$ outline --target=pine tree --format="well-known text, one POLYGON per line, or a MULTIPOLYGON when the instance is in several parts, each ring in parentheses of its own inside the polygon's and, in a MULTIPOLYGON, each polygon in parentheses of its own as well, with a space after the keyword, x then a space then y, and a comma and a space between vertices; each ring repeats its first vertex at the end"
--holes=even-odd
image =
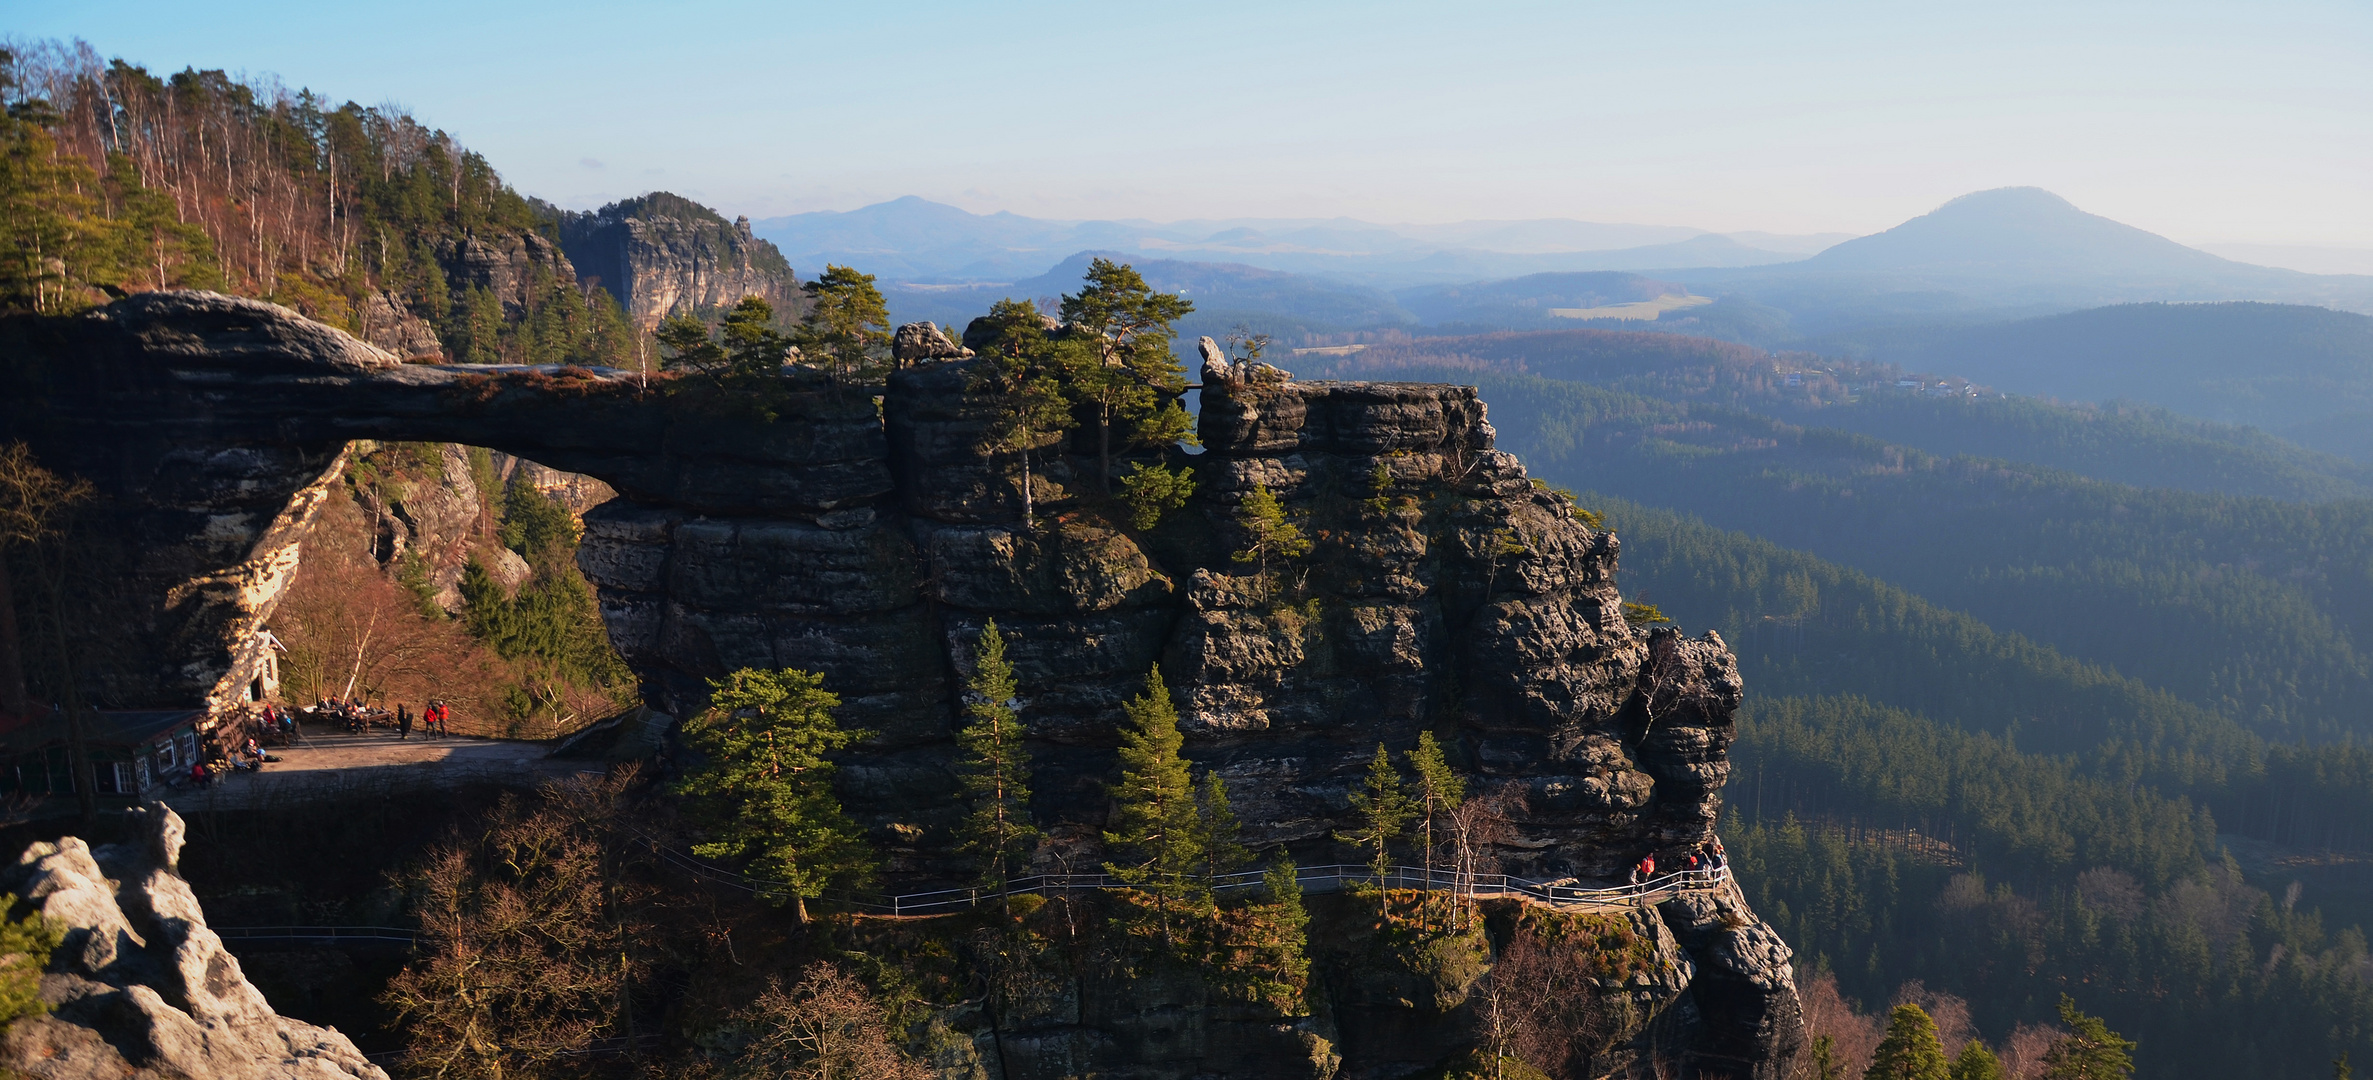
POLYGON ((2047 1052, 2044 1059, 2047 1080, 2126 1080, 2134 1071, 2131 1053, 2136 1044, 2109 1030, 2102 1019, 2081 1013, 2072 997, 2062 994, 2058 1012, 2071 1034, 2060 1038, 2047 1052))
POLYGON ((823 275, 802 287, 811 304, 794 339, 808 362, 823 365, 838 383, 866 382, 879 378, 885 370, 891 336, 886 302, 874 284, 876 278, 847 267, 828 265, 823 275))
POLYGON ((1120 880, 1153 896, 1164 946, 1175 944, 1174 913, 1207 908, 1210 899, 1197 878, 1204 858, 1199 841, 1202 825, 1187 763, 1180 754, 1183 744, 1175 709, 1157 666, 1150 671, 1143 695, 1126 702, 1118 754, 1123 777, 1113 789, 1115 829, 1104 832, 1104 842, 1127 861, 1106 862, 1105 870, 1120 880))
POLYGON ((1190 469, 1183 467, 1173 470, 1158 464, 1135 463, 1121 481, 1121 499, 1131 510, 1130 527, 1141 532, 1153 529, 1166 514, 1184 506, 1197 488, 1190 469))
POLYGON ((1379 742, 1370 766, 1365 785, 1350 792, 1351 805, 1361 827, 1353 833, 1335 833, 1337 840, 1371 850, 1370 869, 1378 880, 1381 916, 1389 920, 1389 904, 1386 900, 1386 878, 1392 867, 1389 850, 1390 841, 1401 836, 1414 811, 1386 747, 1379 742))
POLYGON ((1308 978, 1307 927, 1309 919, 1296 866, 1290 857, 1282 853, 1263 874, 1264 899, 1251 913, 1263 936, 1250 947, 1246 967, 1251 978, 1253 995, 1271 1001, 1287 1014, 1298 1013, 1308 978))
POLYGON ((1811 1049, 1813 1070, 1811 1080, 1846 1080, 1843 1065, 1837 1061, 1834 1036, 1824 1034, 1814 1037, 1811 1049))
POLYGON ((1436 849, 1434 830, 1437 818, 1457 810, 1465 800, 1465 781, 1448 764, 1441 748, 1431 731, 1420 732, 1417 748, 1407 754, 1409 764, 1416 774, 1416 797, 1413 809, 1423 831, 1422 859, 1426 874, 1426 889, 1433 889, 1433 866, 1436 849))
POLYGON ((1267 574, 1269 560, 1273 558, 1291 559, 1306 555, 1312 546, 1297 527, 1290 523, 1279 500, 1265 485, 1257 484, 1240 502, 1236 518, 1237 523, 1245 532, 1249 542, 1247 547, 1234 553, 1232 559, 1239 564, 1254 564, 1262 575, 1267 574))
POLYGON ((1999 1060, 1982 1042, 1971 1039, 1953 1061, 1950 1072, 1950 1080, 2007 1080, 1999 1060))
POLYGON ((1252 854, 1241 842, 1241 824, 1228 799, 1223 779, 1215 773, 1207 773, 1197 796, 1198 845, 1203 852, 1202 885, 1206 893, 1216 888, 1220 879, 1251 862, 1252 854))
POLYGON ((965 758, 958 771, 971 811, 961 827, 960 850, 977 861, 982 881, 1006 894, 1010 874, 1027 856, 1039 833, 1029 818, 1029 757, 1022 741, 1025 732, 1015 708, 1016 687, 1003 636, 992 620, 977 638, 972 675, 967 683, 965 711, 973 721, 957 734, 965 758))
POLYGON ((840 698, 822 688, 822 676, 792 669, 773 671, 742 669, 711 683, 712 706, 684 726, 685 741, 705 760, 677 786, 710 838, 692 850, 704 858, 748 860, 753 876, 781 882, 768 898, 793 903, 798 921, 807 922, 806 902, 834 884, 853 884, 871 879, 875 863, 860 831, 845 815, 832 785, 835 767, 825 754, 845 747, 866 733, 842 730, 832 714, 840 698))
POLYGON ((1080 293, 1062 297, 1060 312, 1066 331, 1094 347, 1073 357, 1068 384, 1073 396, 1093 413, 1098 430, 1099 485, 1110 485, 1117 428, 1122 446, 1159 446, 1191 438, 1192 423, 1174 397, 1185 389, 1183 370, 1171 355, 1172 323, 1195 310, 1192 303, 1179 296, 1155 292, 1131 266, 1096 257, 1086 275, 1080 293))
POLYGON ((1950 1071, 1935 1025, 1927 1013, 1917 1005, 1905 1004, 1893 1008, 1886 1034, 1874 1054, 1872 1063, 1864 1074, 1864 1080, 1950 1080, 1950 1071))
POLYGON ((1030 301, 999 300, 985 318, 987 339, 981 342, 982 361, 976 366, 967 391, 990 406, 991 419, 984 434, 983 451, 1014 454, 1021 464, 1021 490, 1024 528, 1034 527, 1034 496, 1031 457, 1042 441, 1077 424, 1061 387, 1062 352, 1075 346, 1048 337, 1038 308, 1030 301))

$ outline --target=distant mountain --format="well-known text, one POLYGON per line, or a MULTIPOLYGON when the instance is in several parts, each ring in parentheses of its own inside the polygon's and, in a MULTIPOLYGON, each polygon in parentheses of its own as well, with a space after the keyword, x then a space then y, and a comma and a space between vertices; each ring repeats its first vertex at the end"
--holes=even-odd
POLYGON ((1177 327, 1183 341, 1204 334, 1222 336, 1237 323, 1271 334, 1316 333, 1398 326, 1415 321, 1388 293, 1372 288, 1241 264, 1149 258, 1108 251, 1084 251, 1069 256, 1045 273, 1014 282, 967 285, 888 285, 883 289, 896 321, 928 320, 959 328, 1002 298, 1037 300, 1050 312, 1061 295, 1078 291, 1093 258, 1104 256, 1128 262, 1157 290, 1178 293, 1195 303, 1197 311, 1177 327))
POLYGON ((2080 210, 2057 195, 2038 188, 2004 188, 1964 195, 1889 230, 1838 244, 1802 262, 1804 272, 1903 272, 1957 274, 2018 274, 2039 277, 2191 278, 2258 269, 2189 248, 2161 236, 2080 210))
POLYGON ((909 196, 845 212, 817 212, 763 220, 753 224, 754 233, 777 244, 797 266, 851 265, 887 280, 928 284, 1011 281, 1040 272, 1065 253, 1093 249, 1138 256, 1240 264, 1299 273, 1314 273, 1384 287, 1514 276, 1536 272, 1651 268, 1677 265, 1735 267, 1786 261, 1844 238, 1837 234, 1790 236, 1748 233, 1732 239, 1689 227, 1598 223, 1561 219, 1386 226, 1352 219, 1239 219, 1173 221, 1055 221, 1002 213, 983 215, 909 196))
POLYGON ((2256 300, 2318 304, 2373 312, 2373 276, 2307 274, 2229 260, 2082 210, 2042 188, 2004 188, 1965 195, 1886 231, 1837 244, 1807 259, 1772 266, 1727 270, 1713 267, 1684 277, 1698 292, 1742 294, 1798 316, 1798 331, 1901 322, 1979 314, 2032 314, 2126 302, 2256 300))

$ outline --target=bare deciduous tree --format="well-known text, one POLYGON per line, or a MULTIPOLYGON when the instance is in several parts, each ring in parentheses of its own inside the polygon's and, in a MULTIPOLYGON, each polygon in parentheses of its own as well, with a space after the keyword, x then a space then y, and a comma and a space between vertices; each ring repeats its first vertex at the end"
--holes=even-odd
POLYGON ((862 982, 830 962, 809 965, 797 983, 786 989, 778 978, 738 1017, 758 1034, 726 1073, 735 1080, 925 1080, 931 1072, 904 1055, 893 1042, 883 1009, 862 982))
POLYGON ((415 879, 424 953, 392 981, 382 1000, 407 1023, 412 1071, 423 1076, 529 1078, 580 1074, 571 1058, 602 1038, 635 1037, 633 998, 649 967, 646 951, 659 932, 651 889, 626 868, 622 796, 634 780, 630 773, 598 781, 571 779, 529 799, 508 795, 480 836, 450 842, 432 853, 415 879))

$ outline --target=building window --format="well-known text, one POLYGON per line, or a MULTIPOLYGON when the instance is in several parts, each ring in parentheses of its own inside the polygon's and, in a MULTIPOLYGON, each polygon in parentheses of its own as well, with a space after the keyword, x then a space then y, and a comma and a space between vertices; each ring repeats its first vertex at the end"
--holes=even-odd
POLYGON ((144 791, 151 785, 151 772, 148 760, 145 756, 135 761, 136 783, 135 791, 144 791))
POLYGON ((175 769, 178 763, 175 744, 173 740, 169 739, 158 747, 157 752, 158 770, 163 771, 169 771, 175 769))

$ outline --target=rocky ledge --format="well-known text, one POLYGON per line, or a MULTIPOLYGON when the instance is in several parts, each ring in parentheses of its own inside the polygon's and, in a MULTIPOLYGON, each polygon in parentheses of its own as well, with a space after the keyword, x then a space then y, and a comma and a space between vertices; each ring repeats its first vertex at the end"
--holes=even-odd
POLYGON ((8 887, 66 932, 39 989, 52 1011, 12 1024, 0 1049, 0 1064, 16 1075, 47 1080, 152 1077, 161 1080, 323 1080, 340 1077, 386 1080, 345 1035, 280 1016, 243 974, 238 959, 225 951, 177 867, 184 836, 183 821, 168 808, 153 806, 129 811, 129 842, 92 849, 78 837, 33 844, 9 873, 8 887))

